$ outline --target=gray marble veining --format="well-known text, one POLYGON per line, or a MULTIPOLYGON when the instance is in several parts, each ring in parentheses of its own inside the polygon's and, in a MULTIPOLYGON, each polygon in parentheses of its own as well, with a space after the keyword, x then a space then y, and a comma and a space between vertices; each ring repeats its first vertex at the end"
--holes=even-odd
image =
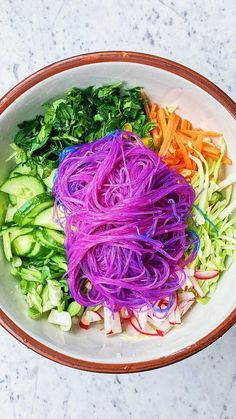
MULTIPOLYGON (((208 77, 232 97, 236 99, 236 2, 232 0, 209 0, 205 2, 198 0, 116 0, 56 0, 52 2, 48 0, 2 0, 0 10, 0 95, 24 77, 43 66, 65 57, 96 50, 132 50, 154 53, 181 62, 208 77)), ((84 419, 88 417, 95 419, 106 417, 117 419, 133 418, 162 419, 169 417, 184 419, 234 419, 236 415, 235 393, 236 389, 236 332, 235 327, 221 339, 202 352, 178 364, 157 371, 125 376, 99 375, 71 370, 42 358, 21 345, 4 331, 0 330, 0 403, 1 417, 5 419, 84 419)))

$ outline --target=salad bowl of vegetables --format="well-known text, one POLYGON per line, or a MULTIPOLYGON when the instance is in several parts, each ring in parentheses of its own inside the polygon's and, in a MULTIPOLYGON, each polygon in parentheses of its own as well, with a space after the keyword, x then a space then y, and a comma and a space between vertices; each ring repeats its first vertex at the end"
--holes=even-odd
POLYGON ((0 259, 0 324, 20 341, 40 354, 65 365, 96 372, 136 372, 164 366, 196 353, 217 339, 235 323, 236 284, 235 279, 236 259, 236 200, 234 190, 236 179, 235 151, 236 107, 231 99, 208 80, 189 69, 168 60, 144 54, 128 52, 105 52, 73 57, 48 66, 22 81, 1 99, 0 225, 1 252, 0 259))

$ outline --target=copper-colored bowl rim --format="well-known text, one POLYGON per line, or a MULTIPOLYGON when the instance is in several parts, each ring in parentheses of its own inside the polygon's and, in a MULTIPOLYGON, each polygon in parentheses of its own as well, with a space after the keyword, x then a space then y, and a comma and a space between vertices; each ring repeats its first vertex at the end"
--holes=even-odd
MULTIPOLYGON (((36 84, 56 74, 72 68, 90 64, 105 62, 131 62, 156 67, 175 74, 189 81, 198 86, 214 98, 236 119, 236 103, 220 89, 206 78, 192 70, 178 63, 156 56, 136 52, 118 51, 111 51, 109 52, 100 52, 92 53, 76 56, 59 61, 44 68, 39 70, 22 81, 5 94, 0 101, 0 114, 21 95, 36 84)), ((5 313, 0 308, 0 323, 8 332, 22 343, 39 354, 44 356, 49 359, 64 365, 83 370, 95 372, 110 373, 118 373, 137 372, 149 370, 165 366, 184 359, 196 353, 211 344, 225 333, 236 321, 236 309, 234 309, 226 319, 207 335, 193 344, 177 352, 160 358, 142 362, 115 364, 92 362, 82 360, 68 356, 53 349, 48 347, 26 333, 5 313)))

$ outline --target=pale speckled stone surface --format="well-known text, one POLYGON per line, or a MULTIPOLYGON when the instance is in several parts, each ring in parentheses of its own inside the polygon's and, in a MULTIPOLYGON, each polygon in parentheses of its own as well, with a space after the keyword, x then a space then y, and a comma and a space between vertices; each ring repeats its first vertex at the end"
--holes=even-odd
MULTIPOLYGON (((234 0, 209 0, 205 2, 198 0, 171 1, 167 0, 89 0, 65 0, 52 2, 48 0, 2 0, 0 10, 0 95, 5 92, 18 81, 46 64, 65 57, 91 51, 117 49, 143 51, 161 55, 178 61, 204 74, 230 95, 236 99, 236 28, 236 4, 234 0)), ((84 419, 88 417, 95 419, 106 417, 114 419, 129 418, 165 419, 169 417, 184 419, 234 419, 236 415, 235 391, 236 387, 236 332, 235 328, 212 346, 191 358, 180 363, 157 371, 125 376, 99 375, 71 370, 44 359, 22 346, 4 331, 0 330, 0 410, 2 419, 84 419)))

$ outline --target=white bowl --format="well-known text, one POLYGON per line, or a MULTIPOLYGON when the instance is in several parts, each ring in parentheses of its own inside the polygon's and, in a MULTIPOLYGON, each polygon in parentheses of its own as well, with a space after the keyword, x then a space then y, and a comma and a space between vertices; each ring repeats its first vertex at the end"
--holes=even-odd
MULTIPOLYGON (((124 81, 130 86, 143 86, 150 97, 161 105, 177 105, 180 115, 190 120, 196 126, 211 130, 223 132, 228 146, 228 154, 233 160, 232 170, 236 170, 236 149, 235 145, 236 125, 235 117, 236 109, 234 102, 214 85, 203 77, 180 65, 161 58, 143 54, 122 52, 104 52, 75 57, 54 64, 34 74, 22 82, 5 95, 0 102, 1 120, 0 142, 1 148, 0 180, 4 179, 10 168, 5 161, 10 153, 9 143, 13 140, 19 122, 33 117, 42 111, 42 103, 62 97, 65 90, 73 86, 83 87, 124 81)), ((121 336, 105 337, 95 326, 87 331, 78 330, 72 333, 64 333, 46 321, 35 321, 27 317, 24 298, 16 288, 16 280, 10 277, 8 264, 1 253, 0 260, 0 319, 3 326, 20 341, 39 353, 58 362, 81 369, 104 372, 121 372, 140 371, 166 365, 184 358, 196 352, 209 344, 219 337, 236 321, 236 297, 235 264, 224 274, 211 301, 205 306, 196 304, 185 318, 182 325, 174 328, 164 337, 156 337, 135 341, 125 339, 121 336)))

